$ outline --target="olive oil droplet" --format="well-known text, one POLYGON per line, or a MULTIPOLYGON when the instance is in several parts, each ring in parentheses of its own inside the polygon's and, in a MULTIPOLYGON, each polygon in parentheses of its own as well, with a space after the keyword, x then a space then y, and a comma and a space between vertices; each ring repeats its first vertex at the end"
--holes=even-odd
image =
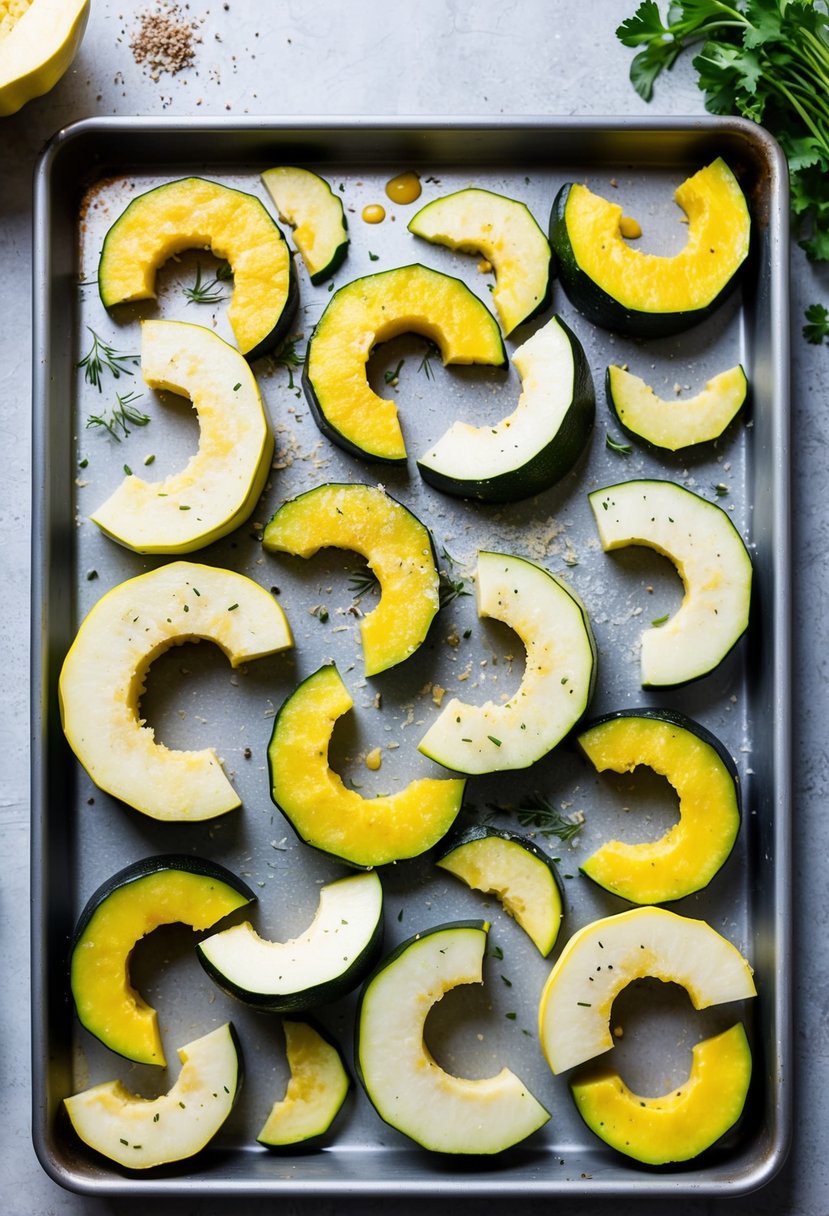
POLYGON ((382 222, 385 217, 385 210, 383 206, 379 204, 368 204, 363 208, 362 215, 364 222, 371 224, 377 224, 382 222))
POLYGON ((410 171, 400 174, 393 178, 386 184, 385 191, 389 199, 400 204, 410 204, 420 197, 421 193, 420 179, 416 173, 410 171))

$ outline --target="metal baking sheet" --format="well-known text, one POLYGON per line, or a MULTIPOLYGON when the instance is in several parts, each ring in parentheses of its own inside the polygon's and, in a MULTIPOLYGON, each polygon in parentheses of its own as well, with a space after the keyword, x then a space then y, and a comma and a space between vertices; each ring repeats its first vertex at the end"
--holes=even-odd
MULTIPOLYGON (((508 122, 471 120, 85 121, 58 134, 40 159, 35 194, 33 673, 32 811, 34 1142, 43 1167, 65 1187, 94 1194, 395 1195, 738 1194, 763 1185, 785 1158, 790 1126, 790 707, 787 203, 784 161, 766 133, 740 120, 627 121, 530 118, 508 122), (264 935, 283 939, 303 929, 316 907, 318 886, 345 870, 299 843, 269 799, 265 754, 274 712, 299 679, 334 658, 352 693, 356 708, 334 737, 333 762, 351 784, 373 793, 439 769, 417 753, 415 744, 437 711, 442 689, 478 701, 510 691, 521 677, 521 646, 505 627, 476 620, 473 596, 460 596, 441 611, 423 648, 401 667, 365 681, 350 579, 362 564, 356 556, 328 549, 307 563, 262 552, 259 529, 284 498, 332 479, 382 483, 428 524, 451 577, 469 582, 481 546, 527 555, 567 579, 586 603, 599 646, 599 676, 591 713, 644 704, 680 708, 718 733, 738 761, 745 814, 736 851, 706 890, 677 902, 676 911, 708 920, 746 954, 756 971, 758 997, 745 1008, 755 1062, 751 1094, 742 1122, 706 1156, 674 1169, 646 1169, 604 1147, 579 1121, 564 1077, 552 1077, 537 1046, 536 1008, 549 963, 498 906, 434 868, 431 856, 385 868, 386 948, 426 926, 478 915, 493 922, 484 986, 451 991, 429 1018, 429 1042, 440 1063, 476 1077, 510 1065, 553 1113, 549 1125, 524 1144, 494 1159, 449 1160, 424 1151, 380 1121, 357 1085, 324 1152, 272 1155, 254 1137, 287 1078, 279 1020, 255 1014, 217 990, 195 961, 190 930, 160 929, 136 950, 132 977, 160 1013, 166 1053, 231 1017, 239 1030, 246 1060, 246 1085, 232 1116, 212 1145, 194 1160, 140 1175, 121 1170, 80 1146, 60 1110, 64 1095, 115 1076, 141 1093, 161 1092, 173 1082, 114 1056, 83 1030, 74 1016, 67 974, 67 949, 76 915, 97 885, 127 863, 158 852, 189 851, 219 860, 248 879, 261 897, 255 920, 264 935), (559 486, 522 503, 488 508, 447 498, 420 481, 413 461, 457 416, 481 423, 511 412, 519 386, 514 370, 442 369, 419 337, 397 338, 372 357, 371 377, 387 393, 385 373, 399 369, 395 391, 411 458, 403 469, 360 462, 321 438, 291 370, 266 358, 254 364, 277 437, 273 475, 250 524, 191 558, 241 570, 279 593, 295 633, 295 649, 234 674, 214 646, 174 648, 153 665, 142 710, 169 746, 217 746, 244 808, 202 825, 152 822, 95 789, 62 738, 56 692, 58 671, 81 617, 106 589, 165 560, 130 554, 101 535, 87 517, 130 466, 154 455, 159 476, 180 466, 197 442, 193 412, 146 391, 139 405, 153 420, 118 443, 86 422, 125 386, 109 380, 100 396, 76 368, 93 329, 123 351, 137 350, 140 316, 174 316, 226 330, 225 305, 186 305, 180 288, 213 258, 189 252, 160 272, 160 303, 104 313, 94 283, 102 235, 129 199, 151 185, 196 172, 266 197, 258 172, 280 162, 314 168, 342 192, 353 240, 334 284, 417 259, 463 278, 487 303, 491 281, 472 258, 417 241, 405 229, 414 208, 389 203, 384 183, 404 169, 420 173, 424 200, 472 183, 524 200, 544 227, 558 186, 575 178, 619 199, 660 252, 684 243, 672 192, 686 175, 719 154, 740 174, 753 213, 753 258, 739 292, 710 319, 676 338, 636 343, 587 324, 555 284, 553 304, 585 346, 596 387, 597 421, 589 451, 559 486), (665 561, 647 550, 601 553, 585 494, 602 484, 647 475, 670 477, 723 505, 749 543, 755 566, 754 612, 748 636, 712 675, 680 690, 645 692, 639 687, 637 641, 642 627, 678 603, 680 584, 665 561), (712 373, 742 361, 751 383, 751 412, 716 446, 694 458, 614 453, 604 437, 621 437, 604 401, 604 368, 625 361, 664 395, 697 390, 712 373), (383 201, 388 215, 380 226, 362 222, 362 207, 383 201), (379 744, 383 768, 370 773, 363 758, 379 744)), ((554 958, 570 930, 627 906, 579 875, 578 864, 608 837, 655 838, 672 822, 663 784, 643 777, 600 779, 567 743, 529 771, 469 780, 466 815, 516 822, 493 810, 541 790, 565 813, 584 811, 584 829, 573 843, 548 842, 563 875, 569 911, 554 958)), ((687 1072, 690 1046, 734 1015, 732 1007, 695 1014, 682 990, 653 981, 633 985, 613 1010, 625 1033, 613 1053, 628 1082, 646 1092, 663 1092, 687 1072)), ((328 283, 312 288, 300 266, 301 302, 293 336, 300 351, 328 300, 328 283)), ((321 1019, 351 1057, 354 996, 318 1011, 321 1019)))

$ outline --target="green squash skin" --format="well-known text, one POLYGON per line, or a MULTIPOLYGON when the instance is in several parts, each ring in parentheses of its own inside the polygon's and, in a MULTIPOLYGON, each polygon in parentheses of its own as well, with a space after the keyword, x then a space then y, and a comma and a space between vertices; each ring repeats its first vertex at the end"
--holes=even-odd
POLYGON ((330 980, 297 992, 288 994, 277 994, 253 993, 229 981, 201 952, 197 950, 199 961, 210 978, 226 993, 253 1008, 266 1013, 287 1014, 303 1014, 307 1011, 339 999, 355 989, 374 966, 381 952, 384 932, 382 911, 369 942, 346 970, 330 980))
MULTIPOLYGON (((242 353, 250 363, 282 344, 287 337, 294 320, 299 303, 299 286, 293 254, 289 248, 289 289, 284 305, 271 330, 250 350, 242 353)), ((117 235, 118 228, 134 207, 138 206, 146 196, 155 191, 147 191, 132 200, 108 230, 102 244, 97 282, 99 296, 104 307, 109 310, 120 302, 107 299, 106 280, 100 269, 105 266, 106 249, 110 239, 117 235)), ((288 247, 283 233, 259 198, 246 192, 237 190, 233 191, 248 201, 254 201, 263 211, 283 242, 288 247)), ((165 189, 161 186, 154 189, 165 189)))
POLYGON ((626 308, 596 284, 580 267, 574 254, 568 233, 565 214, 567 202, 572 183, 566 183, 559 191, 554 201, 550 217, 549 236, 558 264, 558 276, 570 301, 589 321, 607 331, 635 338, 658 338, 671 336, 683 332, 710 316, 728 297, 735 289, 751 257, 751 247, 742 265, 720 292, 706 307, 689 311, 658 313, 645 312, 626 308))
POLYGON ((78 919, 71 942, 70 951, 74 951, 99 906, 117 889, 137 880, 165 870, 182 871, 227 885, 245 897, 248 903, 257 903, 258 897, 247 884, 219 863, 204 858, 183 854, 165 854, 146 858, 130 864, 102 883, 88 900, 78 919))
POLYGON ((693 456, 706 450, 710 445, 715 444, 726 438, 728 434, 738 423, 742 415, 751 409, 751 386, 747 380, 746 396, 740 408, 722 433, 714 439, 708 439, 673 450, 664 447, 651 441, 642 434, 626 425, 617 411, 616 404, 612 390, 610 367, 605 371, 605 392, 609 410, 616 424, 629 436, 646 449, 660 456, 683 458, 687 455, 693 456))
MULTIPOLYGON (((349 247, 350 239, 347 234, 345 238, 335 249, 329 262, 322 268, 313 274, 309 274, 310 283, 315 286, 319 285, 336 273, 345 260, 349 247)), ((347 231, 347 218, 343 213, 343 224, 347 231)))
POLYGON ((546 447, 521 467, 484 480, 460 480, 441 473, 418 462, 418 469, 424 481, 443 492, 455 496, 496 504, 521 501, 551 488, 569 473, 589 444, 595 421, 595 393, 591 372, 582 345, 570 328, 558 317, 558 323, 568 338, 574 359, 573 399, 557 433, 546 447))

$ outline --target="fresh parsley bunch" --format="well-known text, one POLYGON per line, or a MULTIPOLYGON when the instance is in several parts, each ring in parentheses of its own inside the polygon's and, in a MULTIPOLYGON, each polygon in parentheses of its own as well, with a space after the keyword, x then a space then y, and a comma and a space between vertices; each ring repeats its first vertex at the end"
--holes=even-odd
POLYGON ((654 82, 664 68, 669 70, 684 49, 702 44, 693 61, 708 111, 720 114, 738 114, 766 126, 778 139, 790 166, 792 210, 800 222, 801 245, 811 260, 829 261, 829 17, 826 0, 678 0, 669 4, 664 22, 656 0, 642 0, 634 15, 623 22, 615 32, 623 45, 642 48, 632 62, 630 76, 637 93, 650 101, 654 82))

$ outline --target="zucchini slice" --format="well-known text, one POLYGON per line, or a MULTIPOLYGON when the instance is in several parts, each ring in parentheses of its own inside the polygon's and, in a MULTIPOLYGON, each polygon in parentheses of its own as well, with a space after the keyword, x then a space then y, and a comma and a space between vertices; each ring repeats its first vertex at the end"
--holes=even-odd
POLYGON ((540 1043, 551 1070, 557 1074, 598 1056, 613 1047, 610 1019, 613 1002, 621 991, 634 980, 648 976, 683 985, 696 1009, 756 996, 752 968, 735 947, 704 921, 686 918, 662 908, 643 907, 601 919, 586 925, 570 938, 552 969, 543 990, 539 1008, 540 1043))
POLYGON ((457 420, 428 453, 418 459, 418 469, 427 482, 450 494, 493 502, 516 501, 536 494, 552 486, 570 471, 590 439, 595 413, 595 397, 590 371, 580 342, 560 318, 554 317, 513 353, 513 362, 523 383, 516 410, 493 426, 474 426, 457 420))
POLYGON ((155 271, 174 254, 193 248, 202 248, 229 262, 233 272, 233 292, 227 315, 240 352, 251 360, 279 344, 287 334, 298 304, 298 288, 290 252, 282 233, 257 197, 195 176, 166 183, 135 198, 107 232, 102 249, 98 278, 100 295, 105 308, 155 297, 155 271))
POLYGON ((688 1079, 669 1092, 655 1097, 645 1097, 632 1092, 617 1073, 608 1068, 586 1070, 571 1080, 571 1090, 578 1110, 588 1127, 602 1140, 616 1150, 650 1166, 690 1160, 711 1146, 737 1122, 744 1107, 752 1072, 751 1053, 744 1027, 738 1022, 722 1033, 699 1042, 692 1049, 692 1064, 688 1079))
POLYGON ((716 375, 692 398, 666 400, 659 398, 644 380, 617 366, 609 365, 606 375, 606 389, 609 405, 624 430, 654 448, 676 452, 720 437, 745 403, 749 384, 742 367, 738 365, 716 375))
POLYGON ((275 1102, 257 1138, 260 1143, 273 1148, 302 1144, 308 1146, 326 1134, 342 1107, 350 1089, 351 1081, 338 1049, 324 1034, 307 1022, 285 1019, 283 1023, 290 1076, 284 1097, 275 1102))
POLYGON ((475 295, 460 280, 416 264, 360 278, 339 289, 332 296, 309 341, 303 372, 303 385, 312 412, 322 433, 351 454, 371 459, 396 462, 407 458, 395 403, 372 392, 366 377, 367 362, 375 346, 403 333, 416 332, 439 346, 444 365, 478 363, 501 367, 506 363, 506 355, 497 321, 475 295))
POLYGON ((173 644, 207 638, 221 647, 234 667, 293 645, 288 621, 273 596, 246 576, 223 569, 183 561, 171 563, 117 585, 95 604, 82 623, 63 664, 59 679, 59 702, 64 733, 79 761, 99 787, 153 819, 197 821, 214 817, 240 806, 239 798, 224 773, 214 749, 195 751, 171 750, 155 741, 154 731, 139 718, 139 705, 150 663, 173 644))
POLYGON ((450 989, 463 984, 482 982, 482 964, 489 926, 486 922, 474 921, 441 925, 413 936, 388 956, 363 988, 357 1013, 355 1059, 361 1081, 380 1118, 427 1149, 448 1154, 494 1154, 515 1145, 545 1124, 550 1115, 514 1073, 504 1067, 497 1075, 478 1080, 457 1077, 440 1068, 424 1043, 424 1025, 430 1008, 450 989))
POLYGON ((380 950, 383 931, 383 893, 379 878, 374 871, 356 874, 322 886, 315 918, 303 933, 290 941, 276 942, 263 939, 247 921, 205 938, 196 946, 199 960, 214 980, 228 993, 264 1011, 283 1013, 300 1012, 335 999, 354 989, 372 966, 380 950))
POLYGON ((524 930, 544 957, 550 953, 558 936, 563 916, 563 884, 552 858, 526 837, 486 825, 475 825, 462 833, 436 862, 438 866, 453 874, 471 888, 496 895, 504 908, 524 930))
POLYGON ((751 220, 744 195, 730 167, 720 157, 685 180, 673 196, 688 218, 687 245, 673 257, 647 254, 628 245, 621 233, 622 207, 592 193, 584 184, 566 183, 555 198, 550 223, 550 240, 557 259, 559 276, 569 299, 590 321, 606 329, 636 337, 653 338, 678 333, 708 316, 734 287, 749 252, 751 220))
POLYGON ((161 925, 182 922, 197 930, 209 928, 232 912, 256 900, 256 895, 245 883, 223 867, 205 859, 182 855, 163 855, 134 862, 103 883, 88 900, 75 929, 71 959, 71 987, 79 1019, 86 1028, 112 1050, 139 1063, 166 1065, 155 1011, 130 984, 129 962, 135 943, 161 925))
POLYGON ((581 864, 580 869, 602 887, 637 904, 655 904, 678 899, 705 887, 728 859, 740 826, 740 800, 738 774, 733 759, 712 733, 682 714, 665 710, 624 710, 598 719, 577 737, 579 746, 598 771, 631 772, 640 764, 667 778, 679 797, 679 821, 659 840, 634 845, 611 839, 581 864))
POLYGON ((437 198, 420 209, 407 226, 415 236, 466 253, 480 252, 492 265, 497 280, 491 298, 505 335, 544 310, 550 302, 553 276, 552 255, 548 240, 525 204, 491 191, 477 188, 468 188, 437 198))
POLYGON ((263 172, 261 178, 278 210, 280 218, 293 227, 293 237, 313 284, 317 285, 333 275, 345 259, 349 241, 347 223, 341 198, 334 194, 326 181, 315 173, 300 167, 279 166, 263 172))
POLYGON ((448 830, 461 809, 465 780, 420 778, 393 794, 367 798, 346 787, 340 777, 328 765, 328 749, 336 721, 353 707, 353 702, 335 667, 328 664, 307 678, 284 703, 276 718, 268 751, 273 800, 303 841, 358 868, 368 868, 419 855, 436 843, 448 830))
POLYGON ((719 507, 671 481, 634 480, 602 488, 588 495, 604 552, 630 545, 645 545, 671 559, 683 583, 685 593, 680 609, 663 624, 644 630, 641 640, 641 682, 644 687, 666 687, 680 685, 708 674, 724 659, 748 627, 753 568, 745 544, 727 514, 719 507))
POLYGON ((129 1092, 121 1081, 107 1082, 65 1099, 64 1104, 75 1131, 86 1144, 108 1158, 130 1169, 145 1169, 190 1158, 205 1147, 222 1126, 232 1109, 241 1084, 242 1072, 238 1041, 232 1026, 228 1023, 177 1050, 182 1066, 175 1084, 168 1092, 154 1098, 144 1098, 129 1092))
POLYGON ((404 661, 423 643, 439 605, 439 579, 430 532, 410 511, 380 488, 361 484, 326 484, 312 489, 281 505, 266 526, 262 542, 268 552, 285 552, 308 559, 325 545, 347 549, 363 555, 379 581, 380 595, 377 606, 360 620, 366 675, 374 675, 404 661))
POLYGON ((452 698, 418 744, 420 751, 446 767, 469 775, 526 767, 548 753, 581 718, 589 702, 595 680, 595 645, 586 612, 574 592, 559 579, 531 561, 512 555, 482 552, 478 554, 477 599, 479 616, 502 620, 518 634, 526 650, 525 672, 519 687, 506 703, 474 705, 452 698))
POLYGON ((101 530, 121 544, 140 553, 186 554, 228 534, 250 516, 263 490, 270 471, 274 440, 255 378, 246 360, 231 346, 205 327, 180 322, 159 320, 143 322, 141 358, 143 379, 152 388, 167 390, 190 398, 198 416, 200 435, 198 450, 183 469, 159 482, 148 482, 131 472, 91 517, 101 530))

